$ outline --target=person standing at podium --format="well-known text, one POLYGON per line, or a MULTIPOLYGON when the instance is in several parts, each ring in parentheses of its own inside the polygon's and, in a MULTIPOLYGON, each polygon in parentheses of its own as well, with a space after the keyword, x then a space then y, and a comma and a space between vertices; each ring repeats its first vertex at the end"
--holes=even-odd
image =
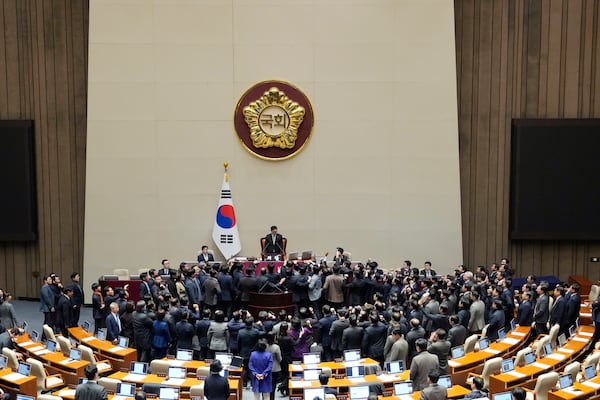
POLYGON ((277 226, 273 225, 270 229, 271 232, 265 236, 264 241, 264 246, 262 252, 263 260, 267 257, 274 257, 278 256, 282 257, 285 256, 284 238, 278 231, 277 226))

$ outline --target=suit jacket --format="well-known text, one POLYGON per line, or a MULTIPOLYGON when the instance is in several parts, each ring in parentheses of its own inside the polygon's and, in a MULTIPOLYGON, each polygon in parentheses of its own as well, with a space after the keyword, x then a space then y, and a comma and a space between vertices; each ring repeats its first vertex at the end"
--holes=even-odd
POLYGON ((517 319, 516 323, 520 326, 531 326, 533 319, 533 309, 530 301, 528 300, 522 302, 519 306, 517 313, 517 319))
POLYGON ((427 351, 432 354, 436 355, 439 361, 439 368, 442 372, 447 373, 448 371, 448 357, 450 353, 451 347, 451 343, 447 340, 438 340, 438 341, 430 343, 427 348, 427 351))
POLYGON ((73 290, 73 294, 71 298, 71 301, 74 306, 80 306, 85 303, 84 302, 84 294, 79 283, 72 281, 69 287, 73 290))
POLYGON ((331 349, 339 351, 345 350, 342 346, 342 337, 345 329, 349 327, 349 321, 346 319, 340 319, 333 322, 330 329, 331 345, 331 349))
POLYGON ((55 306, 54 294, 50 286, 45 284, 41 289, 40 296, 40 312, 50 312, 50 309, 55 306))
POLYGON ((422 351, 415 356, 412 361, 410 367, 410 378, 413 382, 413 387, 414 391, 422 390, 424 388, 428 386, 428 373, 433 369, 438 369, 438 358, 437 356, 426 351, 422 351))
POLYGON ((135 342, 137 347, 147 350, 151 349, 151 338, 152 334, 153 322, 151 318, 144 312, 139 312, 135 311, 133 314, 133 322, 134 336, 135 342))
POLYGON ((16 313, 13 306, 10 302, 6 301, 0 304, 0 319, 1 325, 4 329, 8 329, 17 326, 17 322, 16 313))
POLYGON ((120 334, 120 329, 118 324, 112 312, 106 317, 106 323, 107 331, 106 340, 111 341, 115 339, 117 339, 120 334))
POLYGON ((343 279, 341 275, 337 274, 330 274, 325 279, 324 284, 322 289, 326 291, 326 299, 333 303, 341 303, 344 301, 343 288, 343 279))
POLYGON ((55 322, 56 327, 60 329, 61 333, 66 334, 66 328, 72 327, 73 321, 73 307, 70 299, 65 295, 61 295, 58 300, 56 309, 55 322))
POLYGON ((200 253, 197 258, 198 263, 203 262, 210 262, 214 261, 214 257, 213 254, 209 253, 206 254, 200 253))
POLYGON ((237 289, 240 293, 240 301, 247 302, 249 301, 249 292, 258 290, 258 279, 254 276, 245 276, 240 278, 237 289))
POLYGON ((467 329, 462 325, 458 324, 449 329, 447 338, 450 342, 452 347, 458 346, 464 344, 467 336, 467 329))
POLYGON ((369 325, 365 330, 363 337, 363 347, 362 345, 363 353, 368 357, 376 359, 383 358, 384 352, 384 348, 387 336, 387 326, 382 323, 378 321, 377 323, 369 325))
POLYGON ((145 299, 143 298, 147 295, 151 295, 152 294, 150 288, 150 283, 145 281, 143 281, 140 283, 139 292, 139 299, 145 299))
POLYGON ((83 384, 79 384, 76 389, 75 400, 107 400, 108 398, 107 393, 105 388, 92 381, 88 381, 87 383, 83 384))
POLYGON ((432 383, 421 391, 420 396, 420 400, 446 400, 448 397, 447 389, 444 387, 436 383, 432 383))
POLYGON ((579 293, 573 293, 569 298, 567 302, 566 309, 565 321, 567 322, 567 326, 574 325, 576 320, 579 316, 580 309, 581 303, 581 298, 579 293))
POLYGON ((498 337, 498 330, 504 327, 505 321, 505 315, 503 310, 495 310, 492 314, 490 318, 490 322, 487 331, 487 336, 491 341, 495 341, 498 337))
MULTIPOLYGON (((429 271, 429 276, 430 278, 436 276, 437 274, 435 270, 431 269, 429 271)), ((419 273, 420 276, 422 277, 426 277, 427 271, 425 269, 421 269, 419 273)))
POLYGON ((212 373, 205 379, 204 386, 204 396, 209 400, 226 400, 229 398, 230 390, 228 379, 217 374, 212 373))
POLYGON ((219 283, 217 279, 212 277, 205 280, 203 285, 204 301, 205 305, 214 306, 218 304, 219 298, 221 294, 221 288, 219 283))
POLYGON ((598 297, 594 303, 592 305, 592 320, 597 323, 600 323, 600 297, 598 297))
POLYGON ((536 325, 545 325, 549 320, 549 298, 547 294, 544 294, 538 298, 534 308, 534 314, 533 318, 536 325))
POLYGON ((564 325, 568 324, 563 320, 565 312, 566 306, 566 301, 564 296, 558 296, 555 300, 550 312, 550 326, 557 324, 564 325))
POLYGON ((0 334, 0 348, 4 348, 5 347, 9 349, 13 349, 14 347, 13 342, 8 331, 5 331, 0 334))
POLYGON ((329 315, 325 316, 319 320, 319 324, 321 335, 321 343, 324 348, 330 348, 331 344, 331 338, 330 333, 331 327, 336 318, 334 314, 329 315))
POLYGON ((284 254, 283 236, 278 233, 274 239, 271 233, 270 233, 265 236, 265 244, 263 254, 284 254))
POLYGON ((471 304, 470 309, 469 330, 472 332, 477 332, 482 330, 485 325, 485 305, 482 300, 477 300, 471 304))
POLYGON ((229 344, 229 334, 228 327, 226 322, 221 322, 221 323, 213 321, 210 325, 208 331, 208 339, 209 349, 217 351, 227 351, 229 344))
POLYGON ((408 342, 402 337, 393 343, 389 352, 386 356, 385 362, 389 362, 401 360, 403 363, 406 370, 407 368, 408 346, 408 342))
POLYGON ((359 326, 354 327, 350 326, 343 331, 342 338, 342 349, 346 350, 353 349, 361 349, 362 343, 364 332, 364 328, 359 326))
POLYGON ((417 328, 412 328, 406 335, 406 340, 409 346, 409 358, 412 359, 416 354, 416 348, 415 343, 417 339, 426 337, 425 336, 425 331, 423 327, 419 325, 419 327, 417 328))
MULTIPOLYGON (((223 273, 220 273, 217 278, 221 289, 221 297, 222 301, 226 301, 228 302, 234 300, 236 296, 236 290, 233 284, 233 279, 231 275, 223 273)), ((228 310, 223 310, 226 311, 228 310)))

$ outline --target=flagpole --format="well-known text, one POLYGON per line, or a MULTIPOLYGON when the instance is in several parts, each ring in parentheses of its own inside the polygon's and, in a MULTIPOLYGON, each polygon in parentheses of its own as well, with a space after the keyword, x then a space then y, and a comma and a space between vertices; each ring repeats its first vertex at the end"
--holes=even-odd
POLYGON ((223 163, 223 164, 225 171, 225 181, 228 182, 228 165, 229 165, 227 161, 223 163))

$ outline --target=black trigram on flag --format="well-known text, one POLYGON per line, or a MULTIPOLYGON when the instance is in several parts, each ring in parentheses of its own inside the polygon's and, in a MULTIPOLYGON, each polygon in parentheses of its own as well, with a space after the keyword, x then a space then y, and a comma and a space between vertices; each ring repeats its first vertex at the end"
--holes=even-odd
POLYGON ((235 236, 231 235, 221 234, 220 237, 220 243, 225 244, 232 244, 233 242, 233 237, 235 236))
POLYGON ((232 198, 230 190, 222 190, 221 193, 221 198, 227 198, 231 199, 232 198))

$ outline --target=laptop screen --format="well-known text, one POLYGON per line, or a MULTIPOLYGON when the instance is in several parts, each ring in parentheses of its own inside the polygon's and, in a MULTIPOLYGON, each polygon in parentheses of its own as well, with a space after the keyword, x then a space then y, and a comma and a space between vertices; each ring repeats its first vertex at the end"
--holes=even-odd
POLYGON ((117 394, 123 396, 127 396, 129 397, 134 396, 136 385, 132 383, 127 383, 121 382, 117 384, 117 394))
POLYGON ((391 374, 395 374, 404 372, 404 370, 403 361, 399 361, 387 362, 386 367, 387 372, 391 374))
POLYGON ((7 364, 7 357, 3 355, 0 355, 0 369, 2 369, 6 368, 7 364))
POLYGON ((147 373, 148 364, 143 362, 137 362, 133 361, 135 362, 131 362, 130 368, 130 372, 135 374, 139 374, 146 375, 147 373))
POLYGON ((173 387, 161 387, 159 391, 159 399, 163 400, 175 400, 179 399, 179 388, 173 387))
POLYGON ((303 354, 303 364, 319 364, 320 362, 320 353, 307 353, 303 354))
POLYGON ((494 394, 492 398, 492 400, 512 400, 512 396, 510 391, 506 391, 508 392, 503 392, 494 394))
POLYGON ((439 385, 448 388, 446 389, 450 389, 452 387, 452 383, 451 376, 449 375, 443 375, 439 377, 438 382, 439 385))
POLYGON ((566 335, 563 333, 561 333, 558 337, 558 343, 559 347, 561 347, 565 346, 567 342, 566 335))
POLYGON ((509 372, 514 370, 514 363, 512 358, 510 358, 502 361, 501 365, 501 369, 502 373, 504 373, 509 372))
POLYGON ((412 381, 406 381, 404 382, 399 382, 394 384, 394 392, 396 396, 399 396, 413 393, 413 388, 412 381))
POLYGON ((506 337, 506 333, 504 328, 502 328, 498 330, 498 338, 501 340, 505 338, 506 337))
POLYGON ((70 349, 69 358, 69 359, 78 361, 81 360, 81 351, 78 349, 70 349))
POLYGON ((106 328, 102 328, 97 331, 97 339, 102 340, 106 340, 106 328))
POLYGON ((22 326, 21 326, 24 332, 27 332, 28 325, 27 321, 23 321, 22 324, 22 326))
POLYGON ((347 367, 346 369, 348 378, 352 378, 361 377, 365 375, 365 370, 364 366, 360 365, 362 366, 357 366, 347 367))
POLYGON ((527 352, 525 355, 525 364, 528 365, 533 363, 536 361, 536 357, 534 352, 527 352))
POLYGON ((559 383, 560 389, 564 389, 569 387, 573 385, 573 380, 571 375, 569 374, 564 374, 559 377, 559 383))
POLYGON ((586 367, 584 371, 586 381, 593 378, 596 377, 597 373, 595 365, 590 365, 586 367))
POLYGON ((569 336, 571 337, 575 336, 575 328, 576 327, 572 326, 570 327, 569 328, 569 336))
POLYGON ((20 394, 17 394, 16 399, 17 400, 35 400, 34 397, 24 395, 20 394))
POLYGON ((547 343, 544 345, 544 349, 546 356, 551 355, 553 352, 552 344, 551 343, 547 343))
POLYGON ((348 362, 357 361, 361 358, 361 353, 359 349, 351 349, 353 350, 348 350, 344 351, 344 361, 348 362))
POLYGON ((38 340, 39 334, 36 330, 32 330, 30 335, 31 339, 33 342, 37 342, 38 340))
POLYGON ((30 364, 23 362, 19 362, 18 368, 17 371, 20 374, 25 376, 29 376, 31 367, 30 364))
POLYGON ((304 391, 304 400, 325 400, 325 393, 324 388, 305 388, 304 391))
POLYGON ((230 367, 238 368, 242 367, 243 362, 243 358, 239 356, 234 356, 231 361, 231 363, 230 367))
POLYGON ((315 381, 319 379, 319 374, 321 373, 321 369, 307 369, 303 371, 303 379, 306 381, 315 381))
POLYGON ((186 377, 186 372, 187 372, 186 368, 173 366, 168 367, 168 378, 171 379, 185 379, 186 377))
POLYGON ((233 356, 233 354, 229 353, 216 353, 215 355, 215 359, 221 361, 221 363, 223 366, 227 366, 231 364, 233 356))
POLYGON ((86 378, 80 377, 78 381, 78 384, 84 384, 88 382, 88 379, 86 378))
POLYGON ((124 348, 128 348, 129 346, 129 338, 123 336, 119 336, 118 341, 118 347, 124 348))
POLYGON ((89 332, 90 328, 90 323, 88 321, 84 321, 82 327, 84 331, 89 332))
POLYGON ((514 331, 516 328, 516 322, 514 318, 510 321, 511 326, 511 330, 514 331))
POLYGON ((451 349, 451 355, 452 359, 457 359, 462 357, 465 355, 464 346, 460 345, 462 346, 457 346, 451 349))
POLYGON ((193 352, 192 350, 182 349, 177 349, 176 355, 176 359, 182 361, 191 361, 193 358, 193 352))
POLYGON ((351 400, 362 399, 366 399, 368 398, 370 393, 369 386, 365 385, 360 385, 362 386, 351 386, 349 389, 350 398, 351 400))
POLYGON ((488 348, 489 346, 489 339, 485 338, 479 340, 479 346, 480 350, 484 350, 488 348))

